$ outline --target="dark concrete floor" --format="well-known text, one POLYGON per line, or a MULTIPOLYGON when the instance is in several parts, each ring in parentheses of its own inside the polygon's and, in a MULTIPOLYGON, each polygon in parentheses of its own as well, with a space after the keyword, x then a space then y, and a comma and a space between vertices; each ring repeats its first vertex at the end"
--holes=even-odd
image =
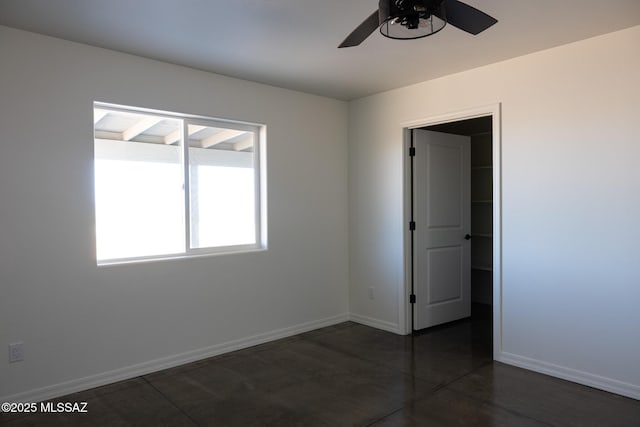
POLYGON ((349 322, 202 361, 56 399, 60 402, 88 402, 87 414, 1 414, 0 424, 11 426, 129 426, 496 426, 640 426, 640 402, 491 361, 490 321, 459 321, 413 337, 404 337, 349 322))

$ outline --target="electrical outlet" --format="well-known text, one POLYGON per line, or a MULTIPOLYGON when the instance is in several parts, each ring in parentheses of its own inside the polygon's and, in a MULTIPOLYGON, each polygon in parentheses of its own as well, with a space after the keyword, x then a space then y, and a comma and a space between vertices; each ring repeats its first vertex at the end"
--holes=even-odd
POLYGON ((13 343, 9 344, 9 362, 14 362, 23 361, 24 359, 24 355, 23 342, 16 342, 18 343, 13 343))
POLYGON ((370 300, 374 300, 375 298, 374 289, 373 287, 369 287, 368 291, 368 295, 370 300))

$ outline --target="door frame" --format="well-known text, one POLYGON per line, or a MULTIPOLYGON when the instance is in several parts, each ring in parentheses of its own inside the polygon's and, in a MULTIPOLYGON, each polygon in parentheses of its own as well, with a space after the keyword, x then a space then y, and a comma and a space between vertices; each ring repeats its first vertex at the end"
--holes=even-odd
POLYGON ((417 128, 488 116, 492 117, 493 214, 493 356, 495 360, 502 351, 502 167, 501 120, 501 104, 497 103, 468 109, 421 118, 401 123, 403 138, 403 214, 404 283, 399 296, 400 300, 399 321, 400 331, 405 334, 412 334, 412 310, 410 299, 412 285, 413 269, 412 232, 408 226, 412 218, 412 175, 411 160, 409 154, 411 142, 411 131, 417 128))

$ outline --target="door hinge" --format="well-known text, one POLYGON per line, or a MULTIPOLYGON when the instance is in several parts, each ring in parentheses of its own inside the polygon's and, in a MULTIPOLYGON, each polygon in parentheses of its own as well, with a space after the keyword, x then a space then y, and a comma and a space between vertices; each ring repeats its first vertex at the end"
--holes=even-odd
POLYGON ((410 147, 409 150, 409 156, 411 157, 415 157, 416 152, 415 147, 410 147))
POLYGON ((415 231, 416 229, 416 225, 415 221, 410 221, 409 226, 410 231, 415 231))
POLYGON ((415 294, 411 294, 410 297, 409 301, 411 304, 415 304, 416 302, 416 296, 415 294))

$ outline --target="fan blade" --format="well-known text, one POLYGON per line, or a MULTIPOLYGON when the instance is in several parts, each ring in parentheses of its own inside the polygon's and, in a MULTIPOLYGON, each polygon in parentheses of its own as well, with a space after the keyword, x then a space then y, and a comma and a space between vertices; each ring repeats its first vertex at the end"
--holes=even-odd
POLYGON ((356 46, 360 44, 376 30, 380 26, 379 17, 379 13, 377 9, 373 14, 372 14, 356 28, 353 32, 349 34, 346 38, 338 47, 340 48, 356 46))
POLYGON ((476 35, 498 22, 496 19, 481 11, 471 6, 456 0, 445 0, 445 6, 446 22, 458 28, 471 34, 476 35))

